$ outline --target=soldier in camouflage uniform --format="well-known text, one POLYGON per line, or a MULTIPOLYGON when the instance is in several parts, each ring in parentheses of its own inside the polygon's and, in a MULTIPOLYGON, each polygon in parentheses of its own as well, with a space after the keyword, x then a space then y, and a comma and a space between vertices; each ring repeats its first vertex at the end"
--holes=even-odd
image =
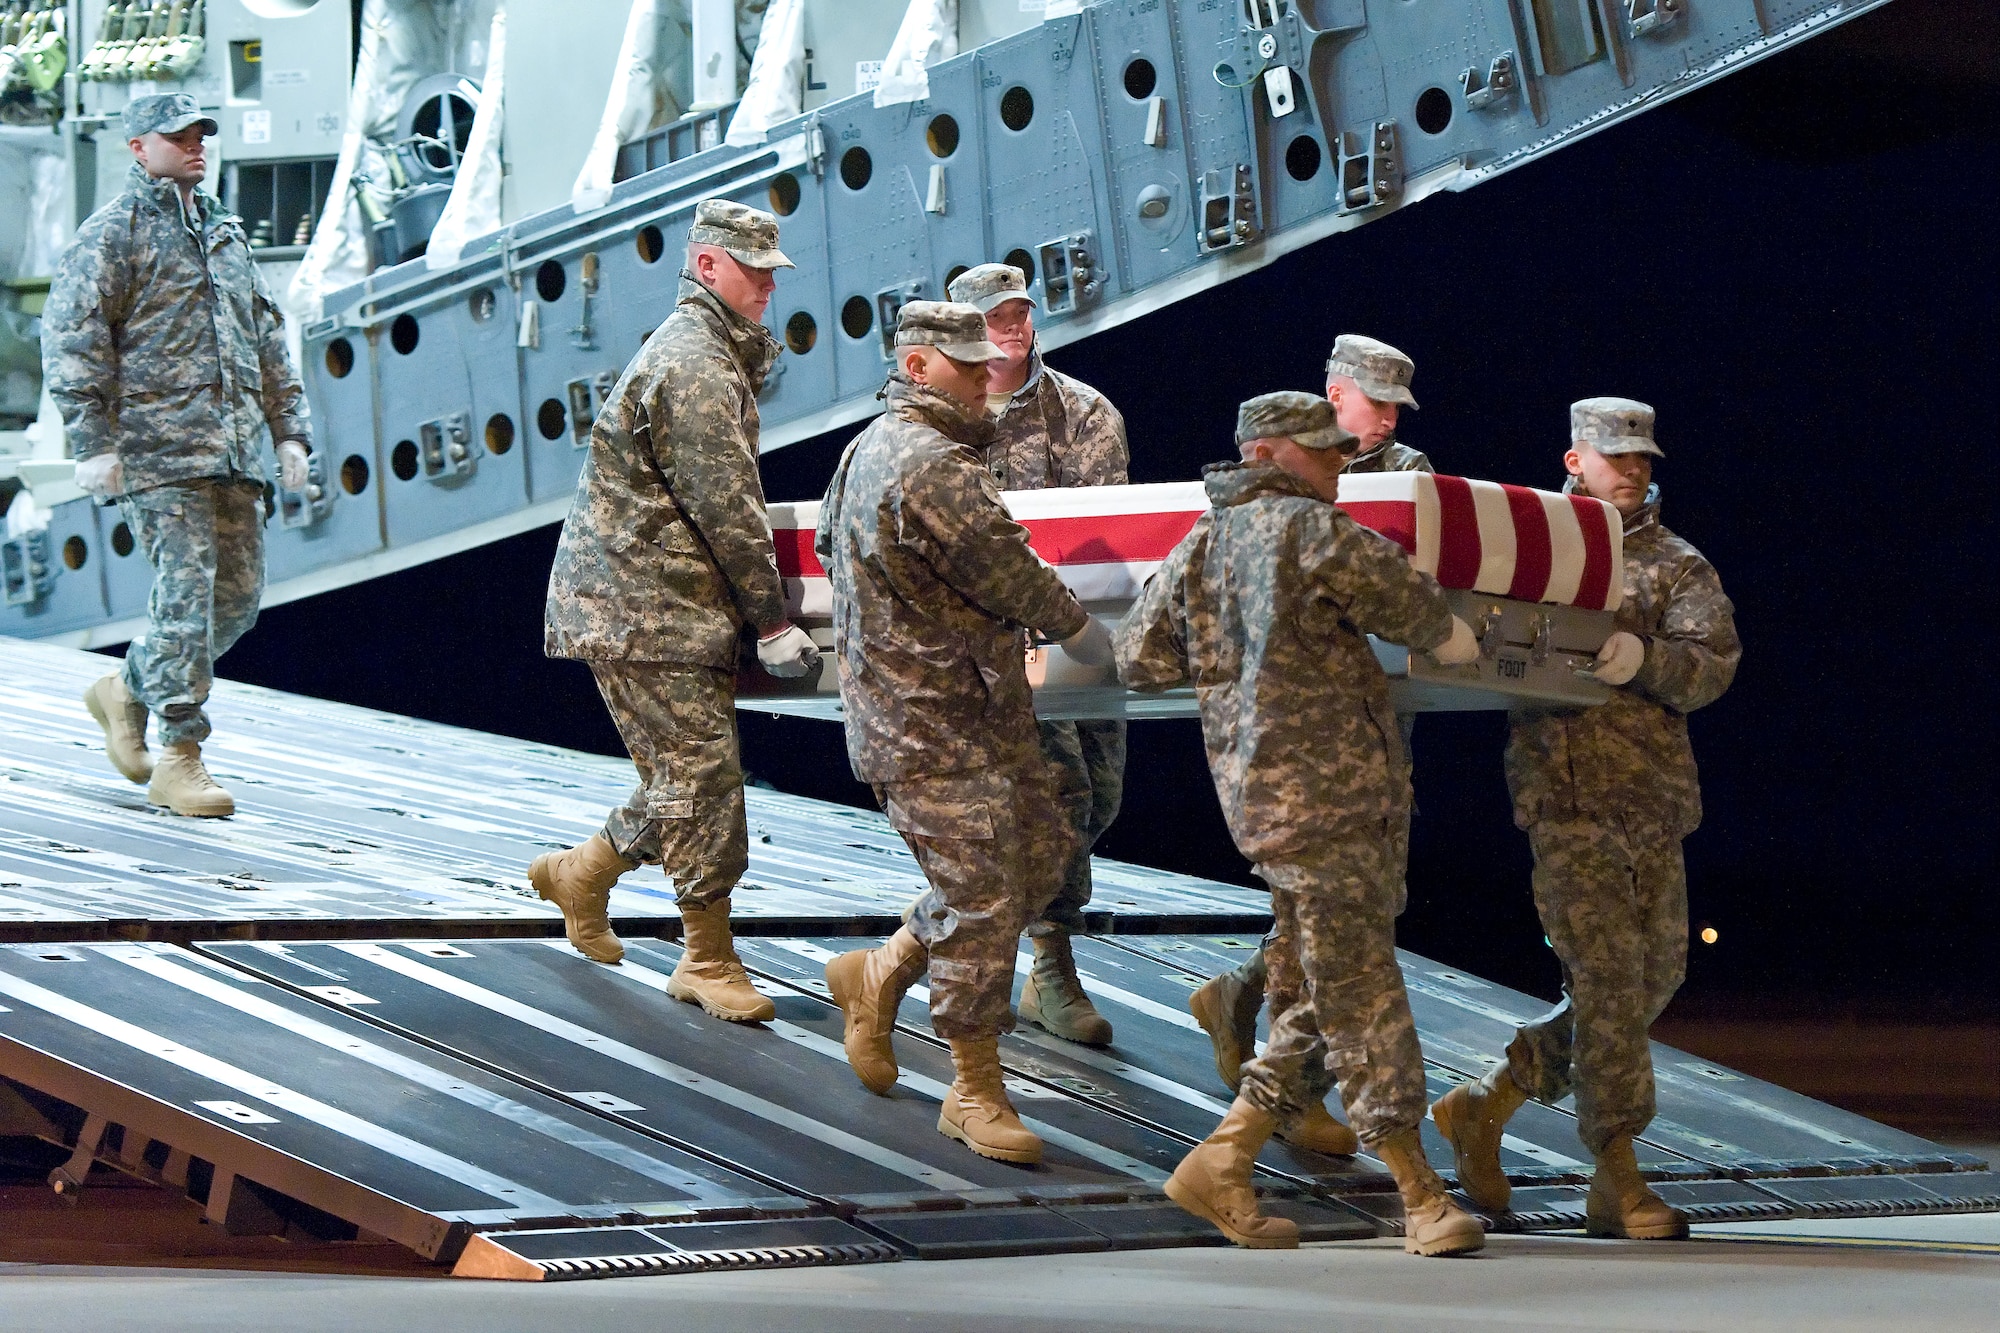
POLYGON ((1121 681, 1140 691, 1195 684, 1211 771, 1232 838, 1269 886, 1277 929, 1271 952, 1274 994, 1296 996, 1275 1019, 1265 1054, 1244 1064, 1241 1089, 1219 1128, 1181 1163, 1165 1188, 1170 1197, 1244 1246, 1277 1248, 1297 1245, 1295 1224, 1259 1214, 1249 1175, 1258 1152, 1275 1128, 1321 1102, 1336 1077, 1359 1137, 1392 1169, 1405 1205, 1406 1249, 1423 1255, 1463 1252, 1484 1244, 1480 1224, 1455 1208, 1426 1160, 1416 1131, 1424 1110, 1423 1062, 1394 949, 1396 877, 1392 829, 1410 801, 1408 765, 1381 670, 1366 639, 1368 632, 1449 661, 1471 661, 1478 645, 1432 578, 1414 569, 1400 549, 1335 507, 1340 470, 1356 443, 1324 398, 1284 391, 1243 403, 1235 433, 1243 462, 1211 465, 1204 473, 1212 505, 1154 574, 1119 628, 1114 642, 1121 681))
POLYGON ((1528 1097, 1550 1103, 1575 1093, 1579 1136, 1597 1161, 1585 1217, 1591 1234, 1641 1239, 1685 1237, 1687 1219, 1652 1193, 1638 1172, 1632 1140, 1651 1122, 1656 1104, 1647 1031, 1683 980, 1688 923, 1681 843, 1700 824, 1701 801, 1685 715, 1716 700, 1732 683, 1742 653, 1729 601, 1712 566, 1694 547, 1662 525, 1652 475, 1654 412, 1635 400, 1595 397, 1572 405, 1568 487, 1614 505, 1624 517, 1624 598, 1592 674, 1614 688, 1610 701, 1584 709, 1523 709, 1512 715, 1505 765, 1517 825, 1527 831, 1534 855, 1533 895, 1542 925, 1563 966, 1564 999, 1550 1014, 1521 1028, 1497 1068, 1441 1098, 1431 1115, 1456 1152, 1461 1187, 1485 1208, 1505 1209, 1511 1192, 1497 1157, 1504 1124, 1528 1097))
MULTIPOLYGON (((1415 364, 1405 353, 1379 340, 1356 334, 1338 335, 1326 364, 1325 397, 1335 407, 1337 423, 1360 441, 1356 453, 1343 465, 1342 474, 1433 470, 1426 455, 1395 440, 1395 429, 1401 407, 1417 408, 1411 388, 1415 364)), ((1190 1011, 1211 1037, 1219 1076, 1232 1091, 1239 1087, 1241 1062, 1254 1051, 1258 1010, 1265 1003, 1271 934, 1241 965, 1208 981, 1190 997, 1190 1011)), ((1337 1155, 1353 1154, 1358 1145, 1351 1130, 1317 1105, 1304 1118, 1279 1130, 1279 1137, 1295 1145, 1337 1155)), ((1395 831, 1397 845, 1393 857, 1400 882, 1406 870, 1410 816, 1407 807, 1395 831)), ((1398 717, 1406 751, 1411 740, 1413 717, 1398 717)), ((1296 997, 1280 993, 1270 999, 1273 1013, 1283 1010, 1296 997)))
POLYGON ((758 393, 781 349, 759 320, 775 286, 775 269, 792 265, 779 248, 776 219, 741 204, 712 198, 696 206, 677 306, 620 377, 593 425, 590 450, 552 568, 546 612, 546 653, 587 661, 641 778, 628 801, 583 845, 539 857, 529 869, 536 891, 562 908, 571 943, 592 959, 615 964, 624 952, 607 919, 609 891, 621 875, 641 863, 660 863, 673 881, 683 925, 683 955, 668 983, 668 993, 729 1021, 767 1020, 775 1009, 751 983, 732 946, 729 896, 748 864, 746 816, 734 708, 735 673, 746 635, 755 633, 757 658, 774 676, 801 677, 817 669, 818 655, 806 634, 788 622, 757 463, 758 393))
POLYGON ((241 222, 199 187, 206 171, 204 139, 218 130, 188 93, 136 97, 123 112, 123 130, 136 160, 124 191, 85 220, 59 263, 43 319, 44 380, 63 417, 81 488, 101 498, 116 497, 121 516, 154 571, 146 634, 129 648, 123 669, 93 683, 83 701, 105 731, 107 754, 124 777, 148 784, 148 802, 188 816, 230 816, 235 802, 210 776, 201 757, 214 664, 256 621, 264 582, 265 438, 272 438, 287 488, 305 486, 310 448, 308 405, 287 352, 279 308, 255 266, 241 222), (150 714, 157 714, 161 756, 156 764, 144 740, 150 714))
POLYGON ((1340 425, 1360 440, 1359 450, 1343 471, 1350 473, 1433 470, 1426 454, 1402 444, 1395 434, 1401 408, 1418 408, 1410 387, 1414 373, 1414 361, 1395 347, 1364 335, 1339 334, 1326 363, 1325 395, 1335 408, 1340 425))
MULTIPOLYGON (((1128 452, 1123 418, 1109 400, 1088 385, 1045 365, 1035 342, 1033 303, 1022 272, 1009 264, 984 264, 967 271, 950 284, 951 300, 975 305, 986 316, 988 337, 1007 357, 992 365, 986 402, 996 419, 996 437, 986 450, 987 463, 1002 491, 1126 484, 1128 452)), ((1094 1007, 1077 976, 1070 937, 1084 928, 1083 913, 1091 898, 1091 851, 1115 817, 1121 805, 1127 729, 1123 719, 1039 722, 1040 741, 1078 843, 1056 896, 1027 929, 1036 959, 1022 990, 1020 1016, 1060 1037, 1090 1045, 1108 1045, 1113 1039, 1112 1025, 1094 1007)))
POLYGON ((1030 547, 1026 530, 1008 516, 984 457, 996 429, 985 409, 986 363, 1001 358, 976 307, 913 301, 901 310, 886 413, 859 434, 840 459, 821 508, 814 545, 831 582, 836 657, 850 762, 914 852, 930 886, 885 946, 844 954, 826 967, 829 992, 845 1013, 845 1052, 865 1087, 884 1094, 899 1077, 890 1037, 900 997, 928 965, 932 1026, 950 1044, 957 1077, 941 1108, 938 1129, 984 1156, 1015 1162, 1039 1161, 1042 1141, 1020 1122, 1004 1092, 996 1041, 1013 1023, 1010 1001, 1019 934, 1055 894, 1075 843, 1039 745, 1025 668, 1023 629, 1061 640, 1081 662, 1109 663, 1109 635, 1030 547))

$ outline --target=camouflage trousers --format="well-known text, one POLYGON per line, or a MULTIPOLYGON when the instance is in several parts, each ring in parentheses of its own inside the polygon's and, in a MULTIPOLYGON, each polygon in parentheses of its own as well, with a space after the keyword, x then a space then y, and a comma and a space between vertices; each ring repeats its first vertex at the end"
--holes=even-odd
POLYGON ((930 1004, 934 1030, 946 1039, 995 1035, 1014 1027, 1011 993, 1021 932, 1056 893, 1076 844, 1046 764, 1025 757, 1021 763, 875 785, 877 799, 914 854, 929 883, 906 917, 910 930, 928 951, 930 1004))
POLYGON ((1387 820, 1379 830, 1329 841, 1307 861, 1259 864, 1256 871, 1271 889, 1275 926, 1267 956, 1272 1024, 1265 1052, 1242 1066, 1241 1094, 1284 1124, 1294 1119, 1338 1082, 1351 1127, 1365 1144, 1418 1125, 1427 1107, 1422 1056, 1394 945, 1396 876, 1391 831, 1387 820))
POLYGON ((641 779, 625 804, 609 815, 603 833, 627 861, 661 865, 674 884, 677 903, 701 908, 729 896, 748 866, 746 817, 734 704, 734 678, 730 673, 687 664, 592 660, 590 666, 600 692, 641 779))
MULTIPOLYGON (((1410 831, 1410 812, 1406 810, 1388 821, 1390 844, 1390 866, 1394 879, 1393 914, 1399 917, 1407 904, 1407 866, 1410 831)), ((1279 932, 1276 924, 1262 939, 1259 948, 1233 970, 1243 985, 1252 989, 1265 990, 1268 984, 1268 953, 1279 932)), ((1277 1012, 1274 1000, 1273 1013, 1277 1012)))
POLYGON ((1562 965, 1564 998, 1548 1015, 1522 1027, 1508 1050, 1510 1072, 1521 1087, 1537 1100, 1552 1103, 1574 1091, 1580 1140, 1595 1155, 1614 1137, 1638 1135, 1654 1118, 1655 1092, 1648 1031, 1684 979, 1688 924, 1685 876, 1680 839, 1665 833, 1626 829, 1618 820, 1577 819, 1539 822, 1528 829, 1535 860, 1533 893, 1540 920, 1562 965))
POLYGON ((118 497, 123 519, 153 570, 146 635, 129 647, 122 672, 131 695, 157 717, 157 738, 161 745, 204 741, 212 731, 204 707, 213 683, 215 662, 255 624, 265 583, 263 487, 238 480, 205 480, 152 487, 118 497))
POLYGON ((1042 753, 1051 768, 1058 796, 1079 844, 1069 861, 1057 894, 1027 928, 1031 937, 1061 932, 1080 933, 1085 929, 1083 911, 1092 898, 1091 855, 1094 846, 1115 819, 1121 805, 1126 751, 1126 725, 1123 720, 1042 722, 1039 726, 1042 753))

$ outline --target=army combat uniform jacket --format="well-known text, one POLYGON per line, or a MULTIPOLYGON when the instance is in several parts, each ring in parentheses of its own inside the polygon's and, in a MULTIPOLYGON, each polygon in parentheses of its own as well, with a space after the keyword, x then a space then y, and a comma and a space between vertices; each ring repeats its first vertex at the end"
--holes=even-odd
POLYGON ((898 371, 887 387, 888 410, 855 438, 839 461, 820 512, 814 546, 830 577, 834 609, 835 650, 851 766, 860 780, 877 784, 963 772, 1036 754, 1038 744, 1025 668, 1023 627, 1062 639, 1084 627, 1086 612, 1052 569, 1030 548, 1027 531, 1007 514, 980 451, 994 437, 992 421, 934 390, 909 381, 898 371))
POLYGON ((1522 710, 1513 716, 1504 765, 1519 828, 1552 819, 1613 818, 1630 821, 1653 837, 1678 840, 1695 830, 1702 816, 1697 768, 1688 737, 1686 715, 1720 697, 1732 682, 1742 653, 1730 603, 1714 569, 1695 547, 1661 524, 1657 499, 1624 521, 1624 589, 1614 628, 1638 635, 1645 643, 1645 661, 1636 676, 1603 704, 1584 709, 1522 710))
POLYGON ((1343 473, 1380 473, 1404 471, 1435 471, 1425 454, 1392 439, 1375 450, 1358 455, 1342 469, 1343 473))
POLYGON ((281 313, 258 271, 240 221, 210 195, 196 191, 194 213, 185 210, 174 181, 152 178, 135 162, 124 191, 85 220, 58 265, 43 318, 43 372, 76 459, 116 453, 127 493, 178 482, 236 478, 262 485, 268 479, 259 450, 267 426, 274 441, 310 439, 309 409, 286 349, 281 313))
POLYGON ((1036 350, 1030 375, 997 419, 995 440, 985 450, 989 467, 1001 490, 1023 490, 1127 484, 1128 480, 1128 447, 1123 417, 1105 396, 1082 382, 1046 366, 1036 350))
POLYGON ((1411 567, 1401 549, 1321 499, 1303 482, 1269 465, 1221 463, 1204 470, 1211 507, 1156 571, 1119 627, 1116 643, 1120 677, 1131 688, 1154 691, 1192 682, 1200 702, 1208 760, 1229 828, 1240 851, 1254 862, 1281 860, 1305 850, 1317 838, 1336 837, 1398 817, 1410 800, 1409 765, 1389 699, 1387 680, 1365 638, 1369 632, 1419 651, 1443 644, 1451 635, 1451 609, 1435 580, 1411 567))
POLYGON ((743 319, 699 283, 684 280, 677 307, 623 373, 592 427, 590 450, 552 568, 545 618, 545 650, 550 657, 676 663, 734 672, 744 626, 769 627, 786 620, 784 601, 757 463, 758 393, 778 353, 778 344, 762 325, 743 319))

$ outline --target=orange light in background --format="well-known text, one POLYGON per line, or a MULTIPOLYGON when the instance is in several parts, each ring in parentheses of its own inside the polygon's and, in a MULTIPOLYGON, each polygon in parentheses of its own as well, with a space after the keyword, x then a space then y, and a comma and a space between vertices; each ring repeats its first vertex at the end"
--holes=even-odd
POLYGON ((1719 931, 1711 925, 1703 925, 1699 932, 1699 937, 1704 944, 1713 945, 1719 940, 1719 931))

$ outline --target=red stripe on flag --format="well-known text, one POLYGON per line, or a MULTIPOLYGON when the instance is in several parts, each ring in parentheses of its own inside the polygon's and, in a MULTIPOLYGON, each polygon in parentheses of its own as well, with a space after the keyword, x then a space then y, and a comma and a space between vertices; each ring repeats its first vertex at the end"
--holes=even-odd
POLYGON ((815 533, 812 529, 781 529, 774 529, 773 536, 777 565, 782 578, 819 578, 827 575, 813 549, 815 533))
POLYGON ((1584 609, 1601 610, 1608 604, 1612 575, 1611 539, 1604 505, 1596 499, 1571 494, 1568 498, 1576 514, 1583 537, 1585 553, 1584 567, 1574 605, 1584 609))
MULTIPOLYGON (((1056 517, 1026 521, 1033 548, 1052 565, 1080 565, 1163 561, 1203 512, 1190 510, 1090 516, 1056 517)), ((780 575, 789 578, 825 578, 826 572, 813 550, 813 530, 778 528, 772 533, 780 575)))
POLYGON ((1414 555, 1417 549, 1417 506, 1414 501, 1390 500, 1342 502, 1338 506, 1358 523, 1396 542, 1408 553, 1414 555))
POLYGON ((1539 495, 1531 489, 1503 483, 1501 487, 1507 501, 1516 538, 1516 556, 1513 579, 1506 595, 1511 598, 1532 602, 1540 601, 1547 591, 1552 568, 1552 544, 1547 515, 1539 495))
POLYGON ((1477 514, 1471 486, 1464 478, 1438 474, 1434 479, 1439 501, 1440 546, 1436 578, 1443 587, 1470 590, 1476 583, 1483 556, 1478 529, 1477 514))
POLYGON ((1205 511, 1188 510, 1089 516, 1054 517, 1025 521, 1034 549, 1052 565, 1077 565, 1163 561, 1205 511))

